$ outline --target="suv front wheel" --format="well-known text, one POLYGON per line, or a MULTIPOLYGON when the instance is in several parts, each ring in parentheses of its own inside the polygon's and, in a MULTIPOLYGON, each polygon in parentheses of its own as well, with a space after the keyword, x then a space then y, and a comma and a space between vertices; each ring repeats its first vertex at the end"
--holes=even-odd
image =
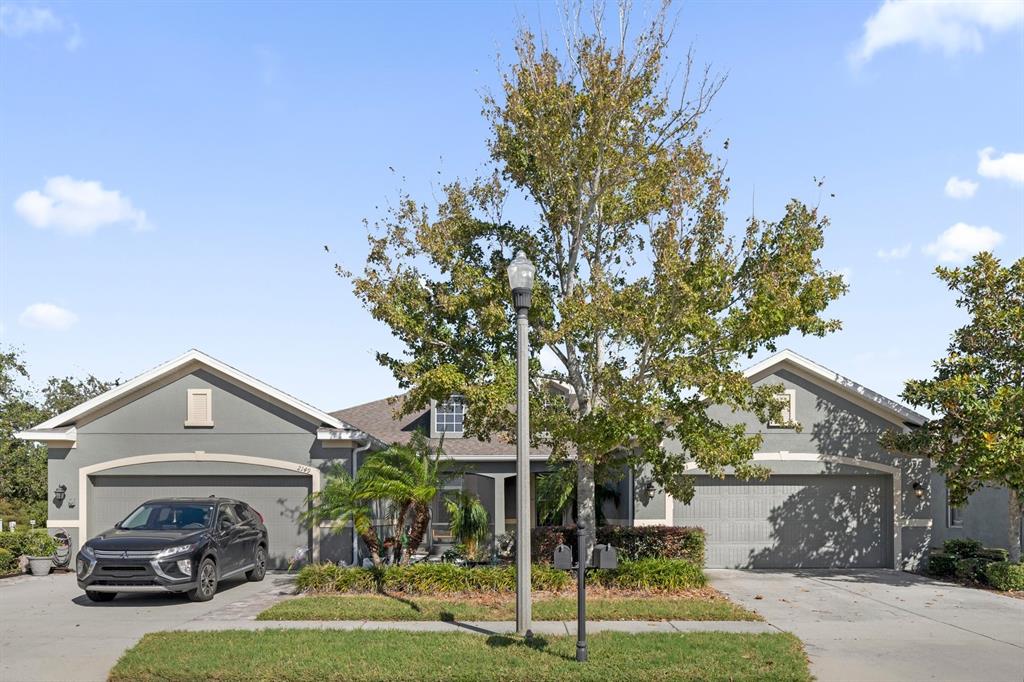
POLYGON ((200 563, 197 573, 197 587, 187 593, 190 600, 197 602, 203 602, 212 599, 216 592, 218 583, 217 568, 215 562, 209 556, 200 563))

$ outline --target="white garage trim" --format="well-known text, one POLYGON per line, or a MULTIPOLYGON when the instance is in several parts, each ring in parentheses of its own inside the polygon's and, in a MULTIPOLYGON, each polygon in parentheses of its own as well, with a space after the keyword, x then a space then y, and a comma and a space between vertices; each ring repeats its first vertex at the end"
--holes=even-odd
MULTIPOLYGON (((285 470, 309 476, 311 480, 311 492, 315 494, 322 489, 322 476, 320 470, 313 466, 282 460, 251 456, 196 451, 187 453, 167 453, 132 456, 81 467, 79 471, 79 517, 77 521, 54 521, 54 525, 81 528, 81 543, 89 538, 87 523, 88 479, 90 475, 114 468, 152 463, 200 461, 205 462, 224 462, 255 465, 285 470)), ((319 561, 320 534, 315 528, 312 533, 312 561, 319 561)), ((50 528, 50 520, 46 524, 50 528)))
MULTIPOLYGON (((856 458, 810 453, 792 453, 785 450, 774 453, 754 453, 753 461, 815 461, 842 464, 880 471, 891 475, 892 480, 893 528, 893 568, 900 568, 902 560, 902 527, 916 525, 912 522, 904 519, 901 512, 902 486, 902 472, 898 467, 856 458)), ((674 525, 673 507, 675 502, 667 492, 665 498, 665 525, 674 525)), ((686 462, 685 470, 695 470, 699 468, 697 462, 686 462)), ((653 525, 661 522, 648 520, 642 523, 637 521, 635 525, 653 525)))

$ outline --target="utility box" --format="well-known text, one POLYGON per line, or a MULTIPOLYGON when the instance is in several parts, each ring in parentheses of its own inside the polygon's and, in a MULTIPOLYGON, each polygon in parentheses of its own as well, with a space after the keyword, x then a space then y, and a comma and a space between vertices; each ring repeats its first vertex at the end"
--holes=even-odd
POLYGON ((617 552, 613 546, 606 544, 599 544, 594 547, 592 566, 601 569, 614 569, 618 568, 617 552))
POLYGON ((573 569, 572 551, 567 545, 559 544, 555 549, 553 557, 554 567, 555 569, 569 570, 573 569))

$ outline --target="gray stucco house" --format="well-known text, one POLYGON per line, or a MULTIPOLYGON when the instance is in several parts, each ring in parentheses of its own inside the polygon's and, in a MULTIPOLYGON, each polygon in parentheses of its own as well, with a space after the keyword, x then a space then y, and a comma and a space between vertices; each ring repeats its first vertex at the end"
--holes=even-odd
MULTIPOLYGON (((379 400, 329 414, 194 349, 19 435, 48 445, 49 528, 67 528, 75 545, 116 523, 142 501, 159 496, 228 496, 246 500, 263 515, 269 528, 272 564, 283 567, 299 548, 318 559, 350 562, 360 549, 350 530, 336 535, 324 529, 306 530, 297 522, 308 494, 320 489, 327 469, 334 464, 354 471, 368 451, 406 440, 419 429, 437 443, 443 432, 446 451, 461 473, 448 486, 474 491, 488 507, 495 536, 515 526, 515 448, 507 443, 461 438, 463 406, 458 397, 404 417, 395 417, 394 399, 379 400)), ((701 525, 708 533, 708 566, 747 567, 881 567, 913 569, 927 548, 949 537, 976 537, 990 546, 1005 546, 1008 528, 1006 490, 985 488, 962 509, 948 508, 943 478, 924 460, 885 451, 877 443, 882 430, 916 428, 924 417, 797 354, 785 350, 746 371, 750 382, 783 383, 790 411, 801 430, 759 423, 753 416, 712 407, 716 417, 764 434, 763 449, 755 458, 774 472, 767 481, 718 480, 695 470, 697 493, 690 506, 672 500, 641 472, 626 471, 618 486, 616 503, 606 502, 603 512, 610 523, 626 525, 701 525)), ((443 506, 437 505, 428 541, 437 546, 449 540, 443 506)), ((533 476, 547 470, 545 451, 531 451, 533 476)))

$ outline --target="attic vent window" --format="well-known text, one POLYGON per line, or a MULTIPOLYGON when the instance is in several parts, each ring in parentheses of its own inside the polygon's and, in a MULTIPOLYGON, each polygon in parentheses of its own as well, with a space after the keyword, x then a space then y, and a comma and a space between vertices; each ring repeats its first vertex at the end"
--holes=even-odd
POLYGON ((770 421, 768 425, 771 427, 791 427, 792 423, 796 423, 795 408, 795 390, 787 389, 782 392, 778 398, 782 406, 781 415, 781 421, 770 421))
POLYGON ((462 435, 465 410, 465 403, 463 397, 459 395, 453 395, 448 400, 437 402, 434 409, 434 429, 437 434, 456 435, 462 435))
POLYGON ((185 427, 210 427, 214 426, 212 414, 212 389, 187 389, 187 398, 186 419, 184 423, 185 427))

